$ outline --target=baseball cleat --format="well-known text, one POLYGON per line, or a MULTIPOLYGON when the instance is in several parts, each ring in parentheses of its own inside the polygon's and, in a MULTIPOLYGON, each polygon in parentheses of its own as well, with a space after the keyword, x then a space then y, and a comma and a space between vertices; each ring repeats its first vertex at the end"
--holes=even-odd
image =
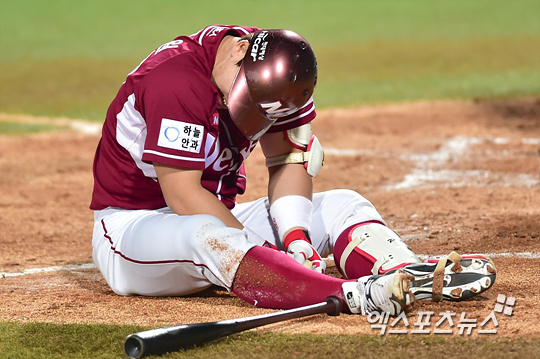
POLYGON ((413 264, 405 266, 400 270, 413 277, 411 281, 410 290, 415 296, 417 300, 430 300, 435 302, 439 302, 443 300, 456 301, 465 300, 485 291, 491 287, 495 282, 497 270, 493 262, 489 258, 482 256, 461 256, 453 251, 448 257, 438 260, 429 260, 424 263, 413 264))
POLYGON ((350 281, 343 283, 342 287, 345 295, 345 299, 352 313, 366 315, 375 312, 387 312, 392 316, 396 316, 403 312, 408 312, 414 303, 415 298, 409 289, 411 276, 400 271, 389 274, 368 276, 361 277, 356 281, 350 281))

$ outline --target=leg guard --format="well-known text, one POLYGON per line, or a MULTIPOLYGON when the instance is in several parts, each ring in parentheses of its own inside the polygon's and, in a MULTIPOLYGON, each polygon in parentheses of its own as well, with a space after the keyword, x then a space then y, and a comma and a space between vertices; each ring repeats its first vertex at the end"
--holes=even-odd
POLYGON ((334 247, 334 260, 340 272, 348 279, 354 279, 369 275, 383 274, 389 271, 414 263, 420 263, 421 261, 409 248, 402 240, 397 233, 393 231, 381 223, 373 221, 374 222, 366 222, 350 227, 340 235, 334 247))
POLYGON ((339 298, 343 308, 347 309, 342 287, 345 280, 322 274, 306 268, 284 253, 259 246, 256 246, 248 251, 241 262, 236 274, 233 284, 233 293, 246 302, 262 308, 289 309, 324 302, 330 295, 339 298))

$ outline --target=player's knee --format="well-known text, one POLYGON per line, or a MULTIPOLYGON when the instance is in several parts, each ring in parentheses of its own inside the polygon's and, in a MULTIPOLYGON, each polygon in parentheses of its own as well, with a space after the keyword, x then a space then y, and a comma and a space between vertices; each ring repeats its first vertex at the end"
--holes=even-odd
POLYGON ((334 200, 341 202, 348 202, 352 200, 362 200, 365 198, 362 196, 357 192, 353 190, 349 189, 333 189, 326 192, 330 195, 331 195, 334 200))
POLYGON ((243 242, 247 242, 247 238, 245 232, 236 228, 229 227, 216 217, 209 215, 197 215, 190 224, 193 228, 191 233, 188 237, 189 244, 188 244, 195 253, 201 253, 207 255, 213 253, 219 253, 228 249, 225 247, 230 247, 230 243, 236 243, 240 246, 243 246, 243 242))
POLYGON ((206 242, 212 237, 216 237, 218 231, 228 227, 220 219, 214 216, 205 214, 191 215, 188 223, 183 223, 178 229, 178 236, 182 238, 184 249, 186 245, 196 250, 200 248, 202 244, 206 242))
MULTIPOLYGON (((347 189, 336 189, 327 191, 325 195, 334 205, 339 207, 343 211, 347 211, 356 214, 366 212, 370 212, 376 213, 376 209, 371 202, 359 193, 353 190, 347 189)), ((379 217, 378 212, 376 217, 379 217)))
POLYGON ((357 278, 367 275, 376 274, 382 274, 394 269, 399 268, 407 264, 421 262, 418 258, 403 241, 397 233, 380 223, 372 223, 366 224, 360 224, 351 228, 339 238, 334 248, 334 258, 337 267, 343 275, 350 279, 357 278))

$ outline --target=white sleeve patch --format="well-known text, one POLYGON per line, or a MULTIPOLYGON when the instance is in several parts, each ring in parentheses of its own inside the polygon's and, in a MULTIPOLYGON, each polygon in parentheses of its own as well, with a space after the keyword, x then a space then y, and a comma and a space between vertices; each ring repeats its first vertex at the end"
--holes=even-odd
POLYGON ((202 147, 202 143, 204 134, 204 127, 201 125, 197 125, 179 121, 163 118, 158 139, 158 146, 195 153, 199 153, 202 147))

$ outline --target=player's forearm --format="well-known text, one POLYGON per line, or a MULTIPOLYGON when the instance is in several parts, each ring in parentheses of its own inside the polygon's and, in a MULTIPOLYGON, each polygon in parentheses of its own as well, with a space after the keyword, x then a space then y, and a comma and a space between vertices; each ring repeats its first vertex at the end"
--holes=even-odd
POLYGON ((271 204, 270 214, 274 223, 280 240, 283 244, 286 252, 299 263, 320 273, 324 273, 326 266, 320 255, 312 245, 309 236, 311 225, 313 206, 311 201, 312 197, 312 178, 307 173, 302 164, 287 164, 270 168, 269 195, 271 204))
POLYGON ((301 195, 311 200, 313 192, 312 178, 307 173, 303 165, 301 164, 288 164, 269 168, 269 174, 268 195, 271 204, 278 198, 289 195, 301 195))
POLYGON ((242 229, 242 225, 224 204, 213 194, 201 186, 201 171, 191 170, 183 170, 154 163, 154 165, 163 194, 167 204, 176 214, 183 215, 210 214, 218 218, 224 222, 227 226, 242 229))
POLYGON ((188 193, 181 196, 172 196, 166 199, 168 205, 176 214, 183 215, 208 214, 216 217, 223 221, 228 227, 232 227, 242 229, 242 225, 230 211, 216 196, 205 189, 201 187, 197 189, 195 188, 188 193))

